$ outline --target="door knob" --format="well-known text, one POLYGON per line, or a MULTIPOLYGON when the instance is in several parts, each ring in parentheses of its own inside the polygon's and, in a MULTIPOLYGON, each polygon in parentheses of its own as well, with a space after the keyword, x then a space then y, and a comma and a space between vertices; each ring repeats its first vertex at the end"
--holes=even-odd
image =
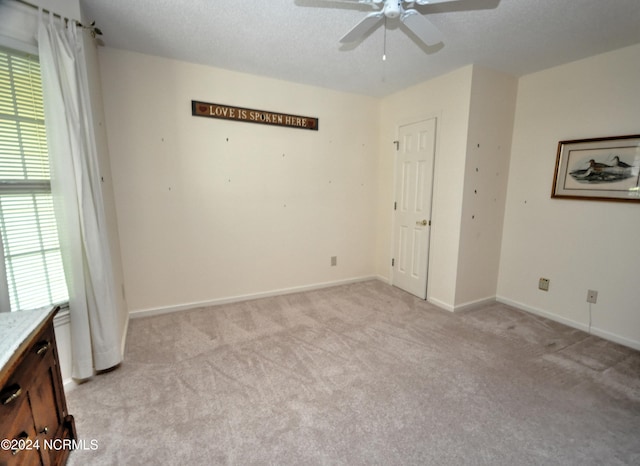
POLYGON ((418 221, 417 220, 416 225, 422 226, 426 226, 428 223, 429 222, 425 219, 421 221, 418 221))

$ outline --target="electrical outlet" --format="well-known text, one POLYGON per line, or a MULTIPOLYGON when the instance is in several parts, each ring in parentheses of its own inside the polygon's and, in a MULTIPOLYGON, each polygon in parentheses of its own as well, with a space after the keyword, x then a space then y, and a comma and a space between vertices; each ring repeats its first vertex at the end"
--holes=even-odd
POLYGON ((587 295, 587 300, 585 300, 589 303, 596 304, 597 302, 597 300, 598 292, 594 290, 588 290, 587 295))
POLYGON ((337 256, 331 256, 331 266, 337 266, 337 256))
POLYGON ((539 289, 543 291, 548 291, 549 289, 550 280, 546 278, 540 278, 539 281, 539 289))

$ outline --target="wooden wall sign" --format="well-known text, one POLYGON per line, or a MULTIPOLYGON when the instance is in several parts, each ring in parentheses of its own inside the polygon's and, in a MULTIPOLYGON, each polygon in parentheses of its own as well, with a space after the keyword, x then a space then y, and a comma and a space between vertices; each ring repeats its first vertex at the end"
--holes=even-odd
POLYGON ((271 112, 267 111, 237 107, 197 101, 192 101, 192 115, 197 116, 238 121, 296 128, 318 131, 318 118, 316 118, 271 112))

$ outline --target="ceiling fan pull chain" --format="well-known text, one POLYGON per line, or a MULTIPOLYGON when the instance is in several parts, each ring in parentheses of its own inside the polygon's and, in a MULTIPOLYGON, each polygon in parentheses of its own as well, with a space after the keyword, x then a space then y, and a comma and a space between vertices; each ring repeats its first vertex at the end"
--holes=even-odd
POLYGON ((384 22, 384 31, 383 54, 383 58, 382 56, 383 61, 386 61, 386 46, 387 26, 387 19, 385 15, 384 22))

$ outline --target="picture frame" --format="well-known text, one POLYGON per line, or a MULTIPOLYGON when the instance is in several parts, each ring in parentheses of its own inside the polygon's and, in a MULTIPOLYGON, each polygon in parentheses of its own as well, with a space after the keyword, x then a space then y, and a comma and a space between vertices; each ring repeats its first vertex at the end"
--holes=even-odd
POLYGON ((640 202, 640 134, 631 135, 560 141, 558 145, 555 170, 551 197, 569 199, 626 202, 640 202))

